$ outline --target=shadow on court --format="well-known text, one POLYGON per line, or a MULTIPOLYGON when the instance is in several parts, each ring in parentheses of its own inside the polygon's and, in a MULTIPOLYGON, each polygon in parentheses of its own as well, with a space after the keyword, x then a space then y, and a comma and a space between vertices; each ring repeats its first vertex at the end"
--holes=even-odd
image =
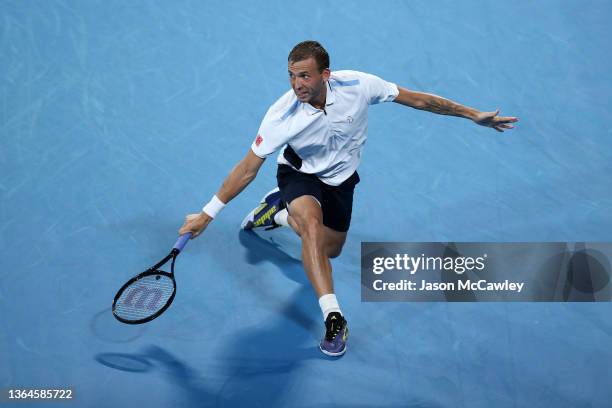
MULTIPOLYGON (((283 250, 283 246, 280 241, 283 237, 275 231, 269 233, 269 239, 264 238, 256 233, 249 231, 240 230, 239 235, 239 242, 246 250, 246 262, 251 265, 257 265, 263 262, 272 262, 281 272, 284 276, 293 281, 305 285, 309 285, 308 280, 303 270, 301 260, 295 258, 283 250)), ((297 236, 292 238, 299 240, 297 236)))
POLYGON ((280 308, 278 317, 238 332, 226 343, 222 352, 222 365, 225 369, 227 380, 220 393, 236 406, 286 406, 286 402, 280 399, 301 376, 300 369, 306 360, 328 359, 317 348, 320 324, 306 310, 316 311, 311 303, 313 294, 310 288, 300 287, 280 308))
POLYGON ((246 262, 252 265, 257 265, 264 261, 271 262, 288 279, 301 285, 279 306, 274 318, 240 331, 226 343, 221 353, 223 362, 222 366, 226 369, 227 380, 220 393, 233 404, 240 406, 285 406, 287 401, 281 401, 281 396, 286 395, 285 391, 300 377, 299 370, 305 360, 328 359, 317 350, 319 332, 322 328, 316 303, 316 297, 302 269, 301 261, 293 257, 283 250, 282 244, 264 238, 252 232, 240 231, 238 240, 246 250, 246 262))
POLYGON ((166 380, 182 389, 185 397, 189 402, 199 406, 205 406, 223 404, 225 401, 221 398, 220 394, 216 394, 206 386, 206 379, 195 369, 176 357, 166 350, 158 346, 149 346, 144 349, 142 353, 102 353, 98 354, 94 357, 96 361, 105 366, 117 370, 135 373, 140 373, 161 372, 166 380))
POLYGON ((317 338, 314 334, 317 322, 302 309, 306 306, 312 308, 311 302, 312 294, 309 288, 304 287, 297 290, 280 308, 279 317, 232 334, 222 344, 211 364, 218 367, 220 372, 208 381, 197 369, 181 360, 168 351, 158 346, 149 346, 139 353, 99 353, 93 357, 99 363, 112 369, 138 374, 149 374, 161 372, 168 382, 180 388, 189 402, 199 406, 217 405, 242 406, 285 406, 284 402, 280 399, 299 376, 299 368, 305 360, 328 359, 317 350, 317 338), (209 383, 219 383, 220 379, 222 384, 220 388, 208 386, 209 383))
MULTIPOLYGON (((286 391, 299 377, 299 370, 305 360, 330 360, 317 349, 323 326, 319 316, 315 295, 303 271, 301 262, 285 252, 281 244, 267 240, 254 233, 241 231, 239 235, 240 242, 246 250, 247 262, 252 265, 258 265, 265 261, 270 262, 291 282, 287 290, 287 298, 277 305, 271 305, 275 311, 272 316, 247 328, 224 335, 228 338, 220 343, 220 349, 214 353, 212 365, 220 367, 214 383, 218 386, 212 387, 212 379, 208 382, 198 370, 177 358, 168 351, 158 346, 149 346, 139 353, 100 353, 94 357, 97 362, 112 369, 135 373, 152 373, 162 371, 167 381, 181 388, 190 403, 202 405, 259 406, 286 406, 282 399, 286 391), (295 290, 295 283, 299 284, 295 290)), ((261 303, 269 305, 271 299, 266 299, 261 303)), ((110 314, 107 309, 100 313, 110 314)))
MULTIPOLYGON (((264 261, 272 262, 285 277, 293 281, 302 285, 295 294, 292 301, 286 302, 281 308, 280 313, 304 329, 316 335, 316 331, 319 330, 320 323, 312 315, 318 316, 318 305, 316 301, 316 296, 304 272, 301 261, 293 257, 283 250, 283 246, 279 243, 271 240, 265 239, 255 233, 241 230, 239 234, 239 240, 243 247, 247 250, 246 257, 247 264, 256 265, 264 261)), ((297 237, 290 237, 297 239, 297 237)))

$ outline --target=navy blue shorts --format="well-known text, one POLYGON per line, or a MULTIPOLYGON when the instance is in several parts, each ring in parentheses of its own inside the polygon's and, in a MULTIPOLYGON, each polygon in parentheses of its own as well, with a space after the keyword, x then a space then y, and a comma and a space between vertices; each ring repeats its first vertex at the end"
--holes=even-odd
POLYGON ((287 165, 279 164, 277 171, 277 178, 282 200, 287 204, 300 196, 309 195, 315 197, 321 205, 323 216, 323 224, 332 229, 341 232, 345 232, 349 230, 352 212, 353 194, 355 186, 360 180, 357 172, 355 172, 346 180, 338 186, 333 186, 325 184, 314 175, 299 172, 287 165))

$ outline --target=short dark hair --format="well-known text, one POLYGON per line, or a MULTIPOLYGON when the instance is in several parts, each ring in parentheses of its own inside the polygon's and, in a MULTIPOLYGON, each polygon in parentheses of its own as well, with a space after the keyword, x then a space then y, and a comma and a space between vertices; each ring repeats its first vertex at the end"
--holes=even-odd
POLYGON ((329 60, 329 56, 327 52, 319 42, 310 40, 301 42, 294 47, 289 54, 288 58, 288 62, 295 62, 302 61, 310 57, 314 57, 319 69, 319 72, 329 68, 330 61, 329 60))

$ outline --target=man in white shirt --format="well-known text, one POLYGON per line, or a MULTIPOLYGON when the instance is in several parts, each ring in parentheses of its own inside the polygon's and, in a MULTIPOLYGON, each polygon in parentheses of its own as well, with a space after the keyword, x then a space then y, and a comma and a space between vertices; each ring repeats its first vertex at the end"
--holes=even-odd
POLYGON ((279 150, 277 175, 278 187, 267 194, 258 207, 248 214, 241 226, 245 229, 290 226, 301 239, 303 266, 319 300, 326 330, 319 346, 324 354, 340 357, 346 350, 348 328, 334 292, 330 259, 339 255, 345 242, 351 219, 353 191, 360 178, 357 172, 363 147, 367 137, 367 110, 369 105, 391 101, 417 109, 471 119, 477 124, 493 128, 500 132, 511 128, 518 118, 496 116, 500 112, 480 112, 435 95, 411 91, 372 75, 355 71, 329 71, 329 55, 317 41, 304 41, 293 48, 288 58, 289 77, 292 89, 279 98, 269 109, 247 154, 230 173, 217 193, 199 214, 188 215, 179 233, 192 232, 196 238, 228 202, 236 196, 254 179, 267 156, 279 150))

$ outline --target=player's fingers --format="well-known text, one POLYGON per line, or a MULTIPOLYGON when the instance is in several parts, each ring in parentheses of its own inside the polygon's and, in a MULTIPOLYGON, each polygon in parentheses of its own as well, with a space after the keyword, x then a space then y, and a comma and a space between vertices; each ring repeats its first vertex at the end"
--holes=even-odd
POLYGON ((185 234, 183 233, 193 232, 194 228, 193 227, 193 217, 190 216, 192 215, 189 215, 185 217, 185 221, 183 225, 179 230, 179 234, 185 234))
POLYGON ((186 233, 191 233, 192 235, 191 239, 195 238, 196 237, 202 233, 200 232, 202 231, 190 224, 186 224, 186 225, 182 227, 179 231, 179 235, 182 235, 186 233))

